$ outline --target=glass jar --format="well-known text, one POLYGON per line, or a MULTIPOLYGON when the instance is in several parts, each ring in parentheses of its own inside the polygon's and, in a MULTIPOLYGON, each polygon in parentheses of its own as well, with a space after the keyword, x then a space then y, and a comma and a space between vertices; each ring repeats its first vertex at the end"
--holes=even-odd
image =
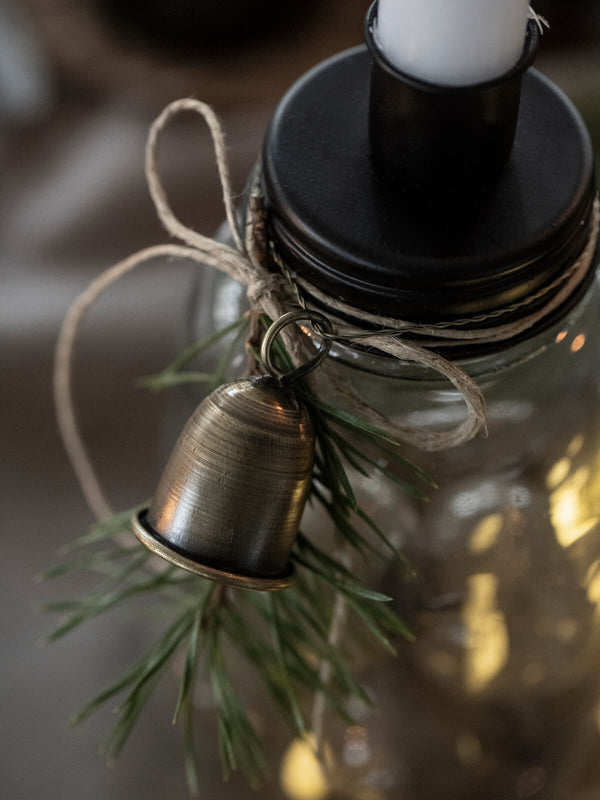
MULTIPOLYGON (((399 654, 365 669, 363 678, 374 695, 376 712, 364 712, 362 742, 367 742, 374 770, 364 778, 385 790, 382 796, 407 800, 459 800, 540 797, 562 800, 574 798, 587 769, 594 766, 600 719, 600 623, 600 377, 597 367, 600 350, 600 293, 596 284, 569 315, 544 333, 496 354, 465 361, 461 364, 478 382, 487 400, 488 436, 434 455, 402 449, 438 482, 425 503, 401 493, 383 477, 352 477, 361 504, 410 559, 416 576, 400 581, 391 573, 378 575, 377 587, 389 595, 415 635, 415 642, 398 642, 399 654)), ((460 420, 465 411, 460 394, 434 376, 375 356, 352 357, 337 352, 341 368, 363 398, 401 425, 446 428, 460 420)), ((338 746, 343 750, 343 734, 338 730, 338 746)))

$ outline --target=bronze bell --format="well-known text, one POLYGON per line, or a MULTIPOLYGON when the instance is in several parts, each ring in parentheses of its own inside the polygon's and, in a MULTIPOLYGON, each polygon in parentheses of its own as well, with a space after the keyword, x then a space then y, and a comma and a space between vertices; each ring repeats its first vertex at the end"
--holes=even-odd
POLYGON ((293 567, 289 560, 310 486, 315 446, 314 429, 308 412, 279 380, 270 376, 238 379, 217 389, 199 405, 182 432, 164 471, 149 508, 136 516, 132 523, 136 536, 149 548, 170 562, 205 577, 243 587, 264 590, 282 589, 293 581, 293 567))

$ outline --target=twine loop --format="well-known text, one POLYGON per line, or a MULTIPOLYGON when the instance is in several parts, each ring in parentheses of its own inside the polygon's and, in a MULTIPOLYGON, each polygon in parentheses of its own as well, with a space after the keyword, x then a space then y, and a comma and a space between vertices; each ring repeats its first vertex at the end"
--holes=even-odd
MULTIPOLYGON (((325 294, 299 277, 291 275, 268 241, 265 215, 258 182, 251 189, 243 225, 235 209, 223 128, 213 109, 202 101, 186 98, 169 104, 151 125, 146 146, 146 175, 149 189, 157 214, 168 232, 183 244, 170 243, 141 250, 102 273, 74 300, 65 317, 57 342, 54 376, 54 390, 58 422, 65 446, 89 506, 98 517, 106 516, 111 510, 103 495, 78 428, 71 390, 72 355, 80 324, 86 312, 109 286, 133 269, 156 258, 175 257, 214 267, 246 286, 249 306, 275 320, 293 308, 310 309, 312 304, 325 309, 333 331, 325 334, 337 341, 351 343, 356 340, 392 357, 431 369, 452 383, 463 398, 466 408, 466 418, 451 430, 421 430, 396 424, 363 401, 350 384, 324 365, 319 385, 328 392, 328 401, 337 400, 350 410, 382 428, 395 438, 429 451, 443 450, 467 442, 479 432, 485 433, 485 400, 477 383, 455 363, 429 348, 436 345, 465 342, 482 343, 506 340, 529 328, 563 302, 585 278, 591 265, 597 243, 600 213, 596 199, 589 241, 580 257, 556 282, 541 290, 550 297, 542 308, 515 322, 495 324, 497 317, 514 310, 514 305, 486 316, 427 326, 371 314, 350 306, 325 294), (181 223, 172 211, 158 169, 158 151, 162 133, 174 116, 187 111, 197 113, 203 118, 211 133, 226 215, 234 246, 208 237, 181 223), (488 322, 493 325, 471 329, 469 325, 488 322), (360 324, 351 328, 345 321, 350 317, 360 324), (269 269, 272 262, 280 267, 280 273, 269 269)), ((304 363, 310 346, 301 327, 288 326, 280 333, 294 365, 304 363)), ((539 294, 522 302, 540 300, 539 294)))

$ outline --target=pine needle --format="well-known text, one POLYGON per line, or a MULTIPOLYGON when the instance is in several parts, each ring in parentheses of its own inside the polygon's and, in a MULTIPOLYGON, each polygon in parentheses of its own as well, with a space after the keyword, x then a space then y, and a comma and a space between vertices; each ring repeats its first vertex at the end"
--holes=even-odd
MULTIPOLYGON (((232 323, 194 343, 181 352, 178 357, 159 373, 153 376, 148 376, 138 379, 138 385, 155 390, 160 390, 174 384, 171 381, 176 374, 185 374, 182 369, 199 356, 233 332, 238 331, 238 336, 233 340, 237 343, 240 337, 248 326, 249 322, 247 316, 243 316, 232 323)), ((209 381, 214 379, 216 375, 210 374, 209 381)), ((187 374, 194 376, 198 373, 192 372, 187 374)), ((191 382, 195 382, 197 378, 193 377, 191 382)), ((227 352, 231 361, 229 348, 227 352)), ((184 379, 179 383, 186 383, 184 379)))
POLYGON ((399 447, 401 446, 394 438, 384 431, 349 412, 339 409, 328 404, 311 394, 300 392, 303 398, 312 406, 340 425, 365 436, 399 447))
POLYGON ((64 554, 68 554, 74 550, 85 547, 90 545, 113 537, 117 534, 128 530, 130 521, 133 516, 145 504, 140 505, 130 509, 116 513, 113 515, 93 524, 87 533, 62 547, 60 552, 64 554))
POLYGON ((284 638, 280 622, 276 596, 270 593, 267 597, 269 612, 270 628, 279 667, 281 671, 281 675, 282 681, 289 705, 290 710, 298 733, 303 736, 306 732, 306 727, 292 683, 289 674, 287 660, 290 655, 294 656, 295 652, 290 654, 287 644, 289 640, 286 634, 284 638))
POLYGON ((221 758, 225 779, 238 768, 245 776, 251 786, 257 788, 269 771, 262 750, 261 743, 237 694, 229 676, 223 650, 220 641, 218 624, 212 624, 207 631, 207 659, 209 675, 218 714, 218 733, 221 758))
MULTIPOLYGON (((318 692, 341 719, 353 724, 345 705, 351 695, 372 706, 372 701, 354 673, 352 658, 363 638, 393 654, 398 638, 414 638, 390 604, 390 597, 366 585, 351 568, 304 533, 298 534, 292 557, 297 567, 297 584, 283 592, 262 594, 213 584, 169 565, 158 572, 149 567, 150 553, 136 542, 123 546, 122 535, 139 505, 93 525, 87 533, 62 550, 70 557, 40 574, 39 580, 63 579, 78 572, 98 576, 98 583, 81 597, 47 602, 42 609, 63 615, 58 626, 45 641, 55 641, 80 625, 139 596, 154 600, 168 614, 169 624, 142 656, 70 719, 70 726, 79 725, 106 704, 119 699, 116 723, 103 744, 108 762, 117 759, 158 683, 179 651, 185 658, 172 719, 182 730, 185 773, 190 794, 197 797, 200 791, 194 741, 194 686, 200 666, 205 670, 215 702, 218 743, 224 778, 239 769, 254 788, 270 774, 259 737, 251 721, 250 702, 234 683, 232 665, 239 658, 259 676, 273 704, 296 735, 307 733, 302 704, 318 692), (354 618, 342 644, 329 640, 334 606, 342 596, 354 618), (321 664, 328 663, 327 679, 322 674, 321 664)), ((301 387, 297 388, 313 419, 318 444, 310 496, 332 520, 339 540, 361 559, 376 557, 386 565, 412 575, 412 568, 373 518, 362 509, 351 482, 354 474, 383 476, 416 500, 427 499, 418 483, 433 487, 434 481, 401 453, 399 445, 385 432, 350 413, 335 408, 301 387)), ((204 383, 208 389, 224 381, 249 327, 247 315, 187 348, 163 370, 138 382, 154 391, 182 384, 204 383), (219 342, 226 344, 213 372, 192 369, 192 362, 219 342)), ((275 360, 284 372, 292 368, 289 356, 279 339, 273 343, 275 360)), ((266 329, 271 322, 264 316, 260 320, 266 329)))

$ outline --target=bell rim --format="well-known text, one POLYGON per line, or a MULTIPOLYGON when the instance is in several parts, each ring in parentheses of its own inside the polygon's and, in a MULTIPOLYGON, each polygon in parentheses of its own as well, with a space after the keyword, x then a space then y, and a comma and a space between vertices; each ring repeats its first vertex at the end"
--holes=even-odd
POLYGON ((148 509, 144 508, 137 512, 131 519, 131 527, 138 540, 154 553, 174 565, 201 577, 227 584, 235 587, 265 592, 276 591, 287 588, 293 584, 296 578, 293 562, 288 562, 285 571, 279 575, 263 577, 238 573, 219 569, 205 564, 198 560, 185 555, 166 543, 147 523, 146 516, 148 509))

